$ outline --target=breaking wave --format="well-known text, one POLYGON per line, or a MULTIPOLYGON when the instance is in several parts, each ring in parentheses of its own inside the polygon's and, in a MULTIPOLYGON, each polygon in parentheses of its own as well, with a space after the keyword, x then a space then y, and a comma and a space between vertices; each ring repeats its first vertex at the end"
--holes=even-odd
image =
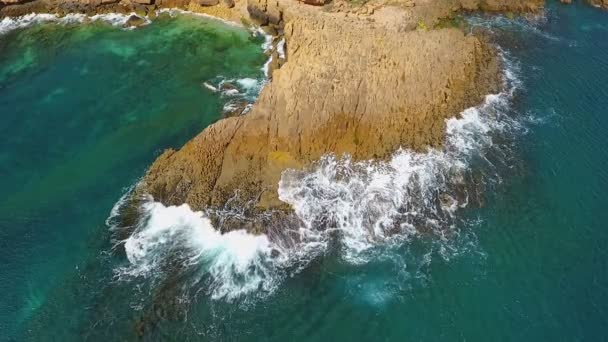
POLYGON ((195 267, 200 279, 207 278, 205 285, 213 299, 221 298, 234 299, 243 294, 258 290, 271 291, 276 284, 272 282, 272 266, 270 262, 272 255, 272 244, 265 235, 252 235, 243 230, 232 231, 224 234, 216 230, 202 212, 193 212, 188 205, 166 207, 156 202, 147 202, 142 205, 142 220, 137 230, 124 241, 124 247, 130 266, 122 270, 124 276, 147 276, 163 269, 167 260, 179 260, 181 264, 179 268, 195 267))
MULTIPOLYGON (((482 105, 465 110, 456 118, 448 119, 445 144, 442 150, 431 149, 424 153, 401 149, 388 160, 356 162, 350 159, 328 155, 305 170, 284 170, 279 185, 279 198, 293 207, 295 213, 288 229, 273 229, 273 236, 248 234, 244 229, 225 233, 213 226, 206 213, 192 211, 187 205, 167 207, 152 201, 145 201, 141 208, 143 215, 127 238, 122 240, 129 263, 116 271, 122 279, 136 277, 159 279, 178 272, 188 275, 188 289, 197 288, 196 293, 203 291, 211 298, 231 301, 263 296, 273 292, 284 279, 301 271, 312 261, 329 253, 336 253, 345 262, 353 264, 365 263, 377 256, 378 247, 402 246, 406 242, 426 235, 439 242, 446 258, 458 252, 458 248, 451 248, 449 243, 459 232, 457 211, 477 200, 484 187, 471 171, 481 166, 490 181, 501 182, 497 169, 500 159, 488 155, 489 151, 498 151, 497 155, 508 156, 508 150, 503 139, 495 144, 495 136, 512 136, 523 127, 509 112, 510 100, 520 85, 517 76, 518 66, 505 57, 505 92, 487 96, 482 105)), ((427 263, 431 252, 425 252, 422 259, 427 263)), ((119 215, 119 210, 112 210, 113 215, 119 215)))

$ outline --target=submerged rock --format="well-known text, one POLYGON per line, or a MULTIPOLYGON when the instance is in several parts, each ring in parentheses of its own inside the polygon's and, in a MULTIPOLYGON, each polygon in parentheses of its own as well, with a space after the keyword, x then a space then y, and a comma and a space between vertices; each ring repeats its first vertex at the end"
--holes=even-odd
POLYGON ((126 26, 137 27, 144 25, 146 22, 147 21, 143 18, 139 16, 135 15, 131 15, 127 20, 125 24, 126 26))

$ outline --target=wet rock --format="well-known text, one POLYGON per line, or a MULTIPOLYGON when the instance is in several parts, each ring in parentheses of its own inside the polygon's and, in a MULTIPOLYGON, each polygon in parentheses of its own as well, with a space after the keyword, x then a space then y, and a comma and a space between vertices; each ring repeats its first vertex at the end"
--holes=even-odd
POLYGON ((221 83, 220 87, 219 87, 221 91, 236 90, 238 91, 238 87, 233 84, 229 82, 225 82, 221 83))
POLYGON ((134 27, 138 27, 144 25, 146 22, 147 21, 143 18, 137 15, 131 15, 127 20, 125 25, 128 26, 134 27))

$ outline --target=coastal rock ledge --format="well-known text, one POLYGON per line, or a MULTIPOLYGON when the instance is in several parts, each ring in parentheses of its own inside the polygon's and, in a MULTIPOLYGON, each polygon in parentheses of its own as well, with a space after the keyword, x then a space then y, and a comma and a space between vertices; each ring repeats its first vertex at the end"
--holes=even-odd
POLYGON ((274 17, 277 29, 285 34, 287 62, 273 73, 272 81, 263 89, 257 102, 248 114, 221 120, 207 128, 178 151, 166 150, 151 166, 138 188, 139 193, 145 192, 167 205, 189 204, 192 208, 221 207, 236 196, 241 203, 253 203, 256 209, 289 209, 278 197, 277 189, 282 171, 288 168, 303 168, 326 154, 349 155, 358 160, 385 158, 401 147, 421 150, 427 147, 441 147, 445 133, 445 119, 481 102, 485 94, 497 92, 501 83, 499 60, 494 50, 478 36, 467 34, 456 28, 427 28, 461 9, 488 8, 498 10, 534 10, 542 7, 543 1, 438 1, 427 0, 381 3, 361 15, 353 14, 350 5, 342 6, 337 1, 326 7, 311 6, 292 0, 249 0, 248 9, 258 17, 274 17))

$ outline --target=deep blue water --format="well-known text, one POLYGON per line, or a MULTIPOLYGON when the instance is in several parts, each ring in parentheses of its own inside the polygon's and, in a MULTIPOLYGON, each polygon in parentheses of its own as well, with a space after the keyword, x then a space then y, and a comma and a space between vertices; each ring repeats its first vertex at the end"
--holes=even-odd
MULTIPOLYGON (((203 291, 188 292, 191 282, 181 273, 169 273, 170 280, 155 285, 145 280, 123 281, 116 279, 115 269, 126 262, 124 254, 110 252, 112 236, 104 222, 113 204, 140 175, 163 147, 180 145, 216 118, 222 102, 214 97, 203 98, 199 82, 218 74, 234 77, 255 77, 263 61, 258 50, 236 55, 234 61, 218 71, 221 59, 200 63, 200 56, 185 53, 199 44, 176 43, 172 51, 184 51, 185 59, 168 74, 165 54, 133 73, 133 64, 108 63, 81 44, 101 45, 99 36, 68 44, 73 50, 57 48, 35 72, 26 70, 0 80, 1 137, 0 272, 0 328, 10 340, 136 340, 141 335, 147 340, 280 341, 356 340, 361 341, 491 341, 602 341, 608 319, 608 218, 606 192, 608 188, 608 13, 577 3, 568 7, 551 3, 544 19, 482 19, 483 24, 493 29, 493 39, 519 67, 517 73, 521 86, 512 99, 507 114, 519 127, 511 136, 495 135, 487 160, 495 162, 496 174, 486 182, 482 205, 460 210, 459 235, 453 243, 438 243, 435 236, 421 236, 391 247, 379 246, 377 256, 359 264, 346 261, 339 250, 324 254, 281 282, 273 293, 244 305, 242 301, 213 300, 203 291), (90 73, 99 71, 97 78, 82 78, 70 68, 78 64, 70 60, 83 53, 91 59, 90 73), (66 90, 45 101, 46 96, 65 83, 66 90), (127 80, 115 81, 127 72, 130 89, 121 89, 127 80), (162 87, 179 86, 180 92, 162 87), (190 113, 181 119, 175 113, 190 113), (235 65, 249 66, 237 71, 235 65)), ((0 54, 0 67, 12 63, 24 50, 0 37, 0 44, 9 44, 15 55, 0 54)), ((128 32, 95 28, 119 41, 130 34, 148 35, 147 30, 128 32)), ((56 28, 63 41, 79 32, 56 28)), ((37 43, 42 40, 33 30, 23 32, 37 43)), ((487 172, 487 163, 470 167, 487 172)), ((170 263, 164 267, 181 267, 170 263)))

